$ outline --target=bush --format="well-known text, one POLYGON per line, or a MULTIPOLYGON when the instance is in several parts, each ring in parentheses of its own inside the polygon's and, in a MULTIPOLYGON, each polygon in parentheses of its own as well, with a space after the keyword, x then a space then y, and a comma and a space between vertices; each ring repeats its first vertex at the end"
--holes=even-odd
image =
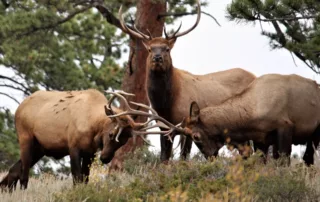
POLYGON ((172 161, 167 165, 159 164, 158 159, 158 155, 143 149, 138 151, 125 162, 125 171, 121 173, 117 172, 108 174, 106 178, 100 178, 98 184, 95 180, 90 181, 88 185, 80 185, 68 190, 64 190, 54 196, 56 201, 319 201, 319 172, 318 168, 308 168, 299 164, 289 167, 279 167, 278 164, 272 161, 266 165, 261 163, 261 159, 255 155, 247 160, 224 158, 218 158, 211 162, 192 159, 189 161, 172 161))

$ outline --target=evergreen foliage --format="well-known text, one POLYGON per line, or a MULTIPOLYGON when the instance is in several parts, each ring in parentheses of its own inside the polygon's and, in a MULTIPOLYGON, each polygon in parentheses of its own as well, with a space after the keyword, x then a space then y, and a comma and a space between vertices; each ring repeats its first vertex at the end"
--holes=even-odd
POLYGON ((275 31, 273 32, 262 30, 262 35, 267 36, 270 40, 270 44, 273 49, 280 48, 284 48, 290 51, 302 61, 311 69, 316 73, 320 73, 320 5, 320 1, 316 0, 233 0, 231 4, 229 4, 227 8, 228 18, 235 21, 248 23, 251 22, 268 23, 272 25, 275 31))
MULTIPOLYGON (((135 9, 129 9, 136 6, 136 0, 107 0, 103 1, 91 0, 84 1, 68 0, 41 0, 37 1, 29 0, 18 1, 0 0, 0 98, 6 96, 17 102, 11 91, 19 92, 26 96, 40 89, 51 90, 77 90, 91 88, 102 90, 112 87, 119 88, 122 81, 124 69, 118 61, 125 50, 121 46, 128 42, 129 37, 118 30, 114 22, 110 22, 109 18, 105 16, 96 9, 98 5, 103 5, 112 16, 117 17, 118 10, 121 4, 129 15, 125 15, 130 23, 130 16, 134 16, 135 9), (7 72, 14 72, 14 77, 8 76, 7 72)), ((13 116, 9 110, 1 110, 0 115, 0 167, 8 168, 20 156, 14 127, 13 116)), ((194 13, 195 0, 186 0, 182 1, 170 1, 168 13, 187 12, 188 15, 194 13)), ((48 170, 47 158, 39 164, 41 170, 48 170)), ((174 22, 175 16, 166 17, 168 23, 174 22)), ((165 0, 155 0, 153 1, 165 3, 165 0)), ((0 102, 0 107, 6 105, 0 102)))

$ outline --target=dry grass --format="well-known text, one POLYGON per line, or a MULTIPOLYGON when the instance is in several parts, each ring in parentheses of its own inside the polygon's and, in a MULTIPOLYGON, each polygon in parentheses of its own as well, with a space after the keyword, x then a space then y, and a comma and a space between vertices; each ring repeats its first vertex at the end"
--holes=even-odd
MULTIPOLYGON (((71 178, 65 179, 63 180, 57 179, 52 175, 47 174, 43 174, 38 178, 31 177, 29 181, 28 188, 27 190, 20 190, 19 184, 18 182, 17 190, 12 193, 8 193, 6 192, 0 193, 0 201, 3 202, 35 202, 54 201, 54 193, 58 192, 64 189, 70 189, 72 186, 72 182, 71 178)), ((1 180, 6 173, 0 173, 0 178, 1 180)))
MULTIPOLYGON (((280 166, 278 161, 270 160, 266 165, 261 163, 260 159, 256 157, 252 157, 245 161, 240 158, 219 158, 212 162, 208 162, 197 156, 188 162, 174 161, 167 165, 163 165, 158 162, 159 156, 153 154, 144 150, 137 153, 127 159, 124 172, 108 174, 108 168, 102 165, 99 160, 94 161, 90 177, 90 181, 88 185, 81 185, 73 187, 71 178, 64 180, 58 180, 53 175, 43 174, 38 178, 31 178, 29 182, 29 188, 25 191, 17 190, 11 194, 7 193, 0 193, 0 201, 20 201, 57 201, 61 202, 80 201, 189 201, 320 201, 320 170, 318 162, 316 166, 309 168, 295 159, 289 167, 280 166)), ((0 179, 4 176, 0 173, 0 179)))

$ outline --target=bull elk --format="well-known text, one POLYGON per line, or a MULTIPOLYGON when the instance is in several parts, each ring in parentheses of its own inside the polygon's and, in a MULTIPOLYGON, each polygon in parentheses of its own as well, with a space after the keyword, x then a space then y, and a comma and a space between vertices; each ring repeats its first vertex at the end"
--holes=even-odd
MULTIPOLYGON (((134 26, 131 28, 126 25, 123 19, 121 7, 119 13, 122 29, 134 38, 141 39, 145 47, 149 53, 146 63, 147 69, 146 86, 147 95, 152 107, 162 117, 174 124, 178 124, 184 117, 188 116, 188 106, 192 101, 196 101, 201 108, 214 105, 218 105, 227 99, 242 92, 256 77, 252 74, 242 69, 238 68, 202 75, 195 75, 174 67, 172 63, 172 59, 170 53, 178 37, 184 36, 196 28, 200 20, 201 13, 200 2, 197 0, 197 19, 195 24, 189 29, 183 32, 178 33, 182 25, 170 36, 164 28, 165 38, 151 36, 150 31, 147 35, 140 31, 134 26)), ((161 161, 168 161, 172 152, 172 142, 168 140, 165 136, 161 136, 161 161)), ((191 149, 192 141, 191 137, 187 139, 182 150, 181 157, 185 159, 191 149)))
POLYGON ((15 122, 20 148, 20 160, 11 167, 8 174, 0 183, 1 188, 9 188, 10 191, 15 188, 18 180, 20 180, 21 188, 27 188, 29 171, 32 166, 45 155, 57 159, 70 155, 71 165, 71 169, 74 183, 83 181, 88 182, 89 168, 96 151, 102 148, 100 158, 103 163, 109 163, 114 155, 115 151, 125 143, 134 134, 134 130, 145 127, 141 124, 134 123, 133 117, 125 114, 115 118, 109 118, 108 116, 122 111, 118 109, 112 109, 111 104, 119 93, 114 93, 109 102, 103 94, 96 90, 91 89, 80 91, 37 91, 25 99, 18 108, 15 114, 15 122))
POLYGON ((206 157, 214 156, 223 145, 228 138, 236 142, 242 142, 252 140, 261 148, 266 148, 270 145, 274 146, 274 150, 273 154, 277 157, 281 154, 290 155, 292 144, 308 144, 303 159, 307 165, 313 164, 314 160, 314 148, 318 146, 320 139, 320 91, 319 86, 315 81, 296 75, 289 75, 269 74, 258 78, 241 94, 231 98, 219 105, 200 109, 196 102, 192 102, 189 116, 182 125, 186 134, 192 137, 195 143, 206 157))

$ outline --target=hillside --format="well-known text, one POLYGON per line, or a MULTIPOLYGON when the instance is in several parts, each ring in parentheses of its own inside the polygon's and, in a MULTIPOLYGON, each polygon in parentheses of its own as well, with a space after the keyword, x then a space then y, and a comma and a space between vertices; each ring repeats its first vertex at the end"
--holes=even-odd
POLYGON ((225 158, 221 157, 211 162, 204 161, 201 157, 197 155, 191 160, 187 162, 178 161, 174 161, 167 165, 158 164, 158 156, 146 150, 140 150, 133 155, 128 157, 124 165, 124 172, 115 173, 108 174, 108 170, 97 159, 92 167, 89 184, 73 187, 71 179, 57 179, 53 176, 48 174, 43 174, 38 178, 31 178, 28 190, 24 191, 18 190, 11 195, 7 193, 0 194, 1 201, 57 201, 61 202, 68 201, 151 201, 320 201, 320 170, 318 165, 308 168, 301 163, 296 159, 292 159, 291 166, 287 167, 279 166, 279 161, 270 160, 265 166, 257 154, 247 160, 243 160, 240 158, 225 158))

